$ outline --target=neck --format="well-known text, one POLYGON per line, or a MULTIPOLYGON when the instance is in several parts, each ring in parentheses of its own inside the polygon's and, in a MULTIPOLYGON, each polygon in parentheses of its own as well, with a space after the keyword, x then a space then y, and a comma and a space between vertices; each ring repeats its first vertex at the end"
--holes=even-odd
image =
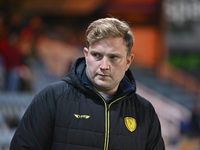
POLYGON ((99 93, 104 95, 108 97, 111 97, 117 92, 118 86, 113 89, 111 90, 104 90, 98 89, 94 87, 96 91, 100 92, 99 93))

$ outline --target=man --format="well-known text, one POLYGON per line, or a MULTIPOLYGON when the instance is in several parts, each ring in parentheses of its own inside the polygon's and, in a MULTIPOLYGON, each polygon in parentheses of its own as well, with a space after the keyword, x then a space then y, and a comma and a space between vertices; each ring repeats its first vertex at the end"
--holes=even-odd
POLYGON ((129 68, 133 59, 131 52, 133 44, 133 36, 127 23, 114 18, 106 18, 97 20, 90 24, 86 32, 87 38, 87 48, 84 48, 85 58, 80 58, 76 60, 72 66, 70 71, 62 81, 50 85, 35 96, 33 101, 27 110, 18 127, 12 141, 10 150, 100 150, 164 150, 164 143, 161 134, 161 127, 156 113, 152 105, 146 100, 137 94, 135 82, 129 68))

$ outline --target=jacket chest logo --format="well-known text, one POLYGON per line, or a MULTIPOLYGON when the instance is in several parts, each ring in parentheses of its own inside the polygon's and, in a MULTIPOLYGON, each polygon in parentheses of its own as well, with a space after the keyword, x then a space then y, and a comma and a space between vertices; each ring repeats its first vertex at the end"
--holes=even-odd
POLYGON ((136 120, 134 118, 130 117, 125 117, 124 120, 126 126, 129 131, 132 132, 136 129, 137 123, 136 125, 136 120))
POLYGON ((74 114, 75 117, 79 119, 81 118, 88 119, 91 117, 88 115, 84 115, 74 114))

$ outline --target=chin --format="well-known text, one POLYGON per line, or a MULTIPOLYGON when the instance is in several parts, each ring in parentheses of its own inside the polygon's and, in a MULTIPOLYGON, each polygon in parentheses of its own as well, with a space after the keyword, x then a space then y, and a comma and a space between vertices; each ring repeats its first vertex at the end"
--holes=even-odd
POLYGON ((96 88, 103 91, 106 91, 110 89, 107 85, 98 84, 97 83, 96 88))

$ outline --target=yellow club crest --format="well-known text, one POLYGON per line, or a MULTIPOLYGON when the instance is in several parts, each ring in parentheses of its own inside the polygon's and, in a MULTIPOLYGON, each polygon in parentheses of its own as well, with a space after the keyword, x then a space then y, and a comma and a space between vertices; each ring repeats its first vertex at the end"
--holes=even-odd
POLYGON ((132 132, 136 129, 137 123, 136 125, 136 120, 134 118, 130 117, 125 117, 124 120, 126 126, 129 131, 132 132))
POLYGON ((74 114, 75 117, 79 119, 80 118, 89 119, 91 117, 88 115, 84 115, 74 114))

